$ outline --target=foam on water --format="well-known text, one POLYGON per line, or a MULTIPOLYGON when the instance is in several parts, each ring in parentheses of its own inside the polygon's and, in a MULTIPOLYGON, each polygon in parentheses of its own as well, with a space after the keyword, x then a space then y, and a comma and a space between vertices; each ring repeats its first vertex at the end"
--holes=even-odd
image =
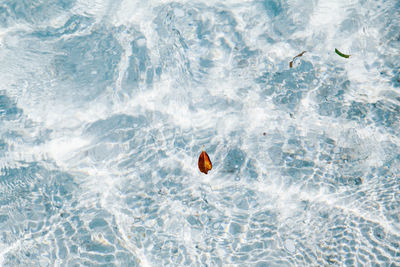
POLYGON ((397 265, 400 261, 399 186, 400 179, 399 136, 399 33, 400 23, 399 4, 395 1, 235 1, 121 1, 27 1, 17 4, 7 1, 0 5, 0 137, 0 262, 2 266, 42 265, 127 266, 309 266, 397 265), (204 144, 214 167, 206 176, 197 170, 197 159, 204 144), (307 52, 289 68, 289 61, 302 50, 307 52), (334 48, 352 55, 348 60, 335 55, 334 48))

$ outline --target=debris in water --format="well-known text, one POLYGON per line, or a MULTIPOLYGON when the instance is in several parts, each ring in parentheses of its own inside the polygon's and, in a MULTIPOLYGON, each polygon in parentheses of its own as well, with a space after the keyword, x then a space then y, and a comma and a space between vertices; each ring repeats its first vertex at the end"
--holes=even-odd
POLYGON ((204 147, 203 145, 203 150, 199 158, 198 162, 198 166, 200 171, 206 174, 208 173, 208 171, 212 169, 212 164, 209 157, 207 153, 204 149, 204 147))
POLYGON ((342 57, 347 58, 351 57, 349 56, 351 55, 347 55, 342 53, 338 50, 335 48, 335 53, 342 57))
POLYGON ((289 65, 291 69, 293 67, 293 63, 296 58, 299 57, 303 56, 304 53, 306 53, 306 51, 304 51, 302 52, 293 58, 291 62, 290 61, 289 65))

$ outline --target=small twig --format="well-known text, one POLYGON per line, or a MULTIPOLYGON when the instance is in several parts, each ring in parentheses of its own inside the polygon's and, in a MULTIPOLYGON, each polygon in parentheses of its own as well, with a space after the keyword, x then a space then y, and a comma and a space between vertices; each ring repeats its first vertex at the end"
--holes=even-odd
POLYGON ((299 57, 303 56, 304 53, 306 53, 306 51, 304 51, 302 52, 296 56, 294 57, 293 57, 292 61, 290 61, 289 65, 291 69, 293 67, 293 63, 296 58, 299 57))

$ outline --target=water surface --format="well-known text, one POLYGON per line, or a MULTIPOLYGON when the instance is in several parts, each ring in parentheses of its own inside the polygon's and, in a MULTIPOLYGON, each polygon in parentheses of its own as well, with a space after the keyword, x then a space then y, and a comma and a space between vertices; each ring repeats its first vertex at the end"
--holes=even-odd
POLYGON ((4 266, 330 266, 399 266, 400 262, 400 134, 400 3, 395 0, 237 1, 121 1, 5 0, 0 5, 0 263, 4 266), (204 145, 213 163, 213 169, 206 176, 197 169, 197 160, 204 145), (351 57, 347 60, 335 54, 335 47, 351 57), (295 60, 292 69, 288 63, 303 50, 308 52, 295 60))

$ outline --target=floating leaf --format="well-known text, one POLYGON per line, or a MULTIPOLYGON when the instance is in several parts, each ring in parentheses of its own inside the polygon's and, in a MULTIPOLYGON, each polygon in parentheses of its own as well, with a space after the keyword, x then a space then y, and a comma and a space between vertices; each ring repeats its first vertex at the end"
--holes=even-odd
POLYGON ((203 145, 203 150, 199 158, 198 162, 198 166, 200 171, 206 174, 208 173, 208 171, 212 169, 212 164, 209 157, 207 153, 204 149, 204 147, 203 145))
POLYGON ((342 53, 338 50, 335 48, 335 53, 342 57, 347 58, 351 57, 349 56, 351 55, 347 55, 342 53))
POLYGON ((291 62, 290 61, 289 65, 291 69, 293 67, 293 63, 296 58, 299 57, 303 56, 304 53, 306 53, 306 51, 304 51, 302 52, 293 58, 291 62))

